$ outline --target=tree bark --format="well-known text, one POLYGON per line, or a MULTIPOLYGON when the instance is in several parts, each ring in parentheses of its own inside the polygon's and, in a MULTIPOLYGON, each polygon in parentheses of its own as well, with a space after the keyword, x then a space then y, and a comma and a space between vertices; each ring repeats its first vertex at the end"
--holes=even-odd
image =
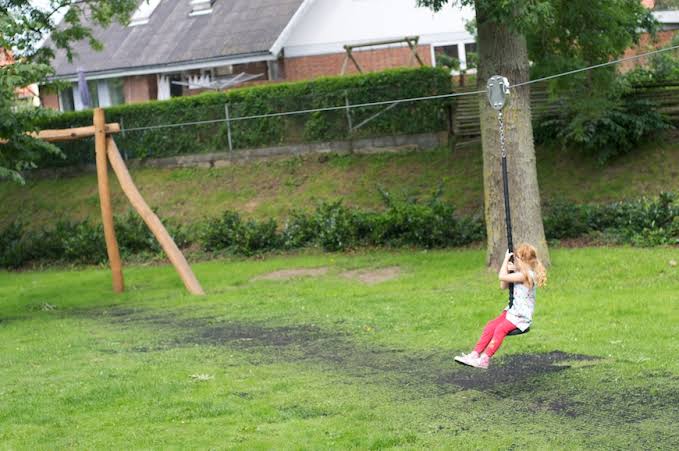
MULTIPOLYGON (((542 219, 531 118, 529 85, 511 90, 510 98, 503 111, 509 176, 509 191, 514 241, 515 245, 525 242, 534 245, 542 262, 548 266, 550 261, 542 219)), ((497 111, 492 108, 484 95, 480 100, 481 125, 484 169, 484 203, 487 234, 487 265, 496 269, 500 267, 507 245, 501 167, 501 154, 497 111)), ((529 80, 529 63, 525 36, 486 16, 476 1, 479 52, 478 79, 479 89, 486 89, 487 79, 494 75, 507 76, 511 86, 529 80)))

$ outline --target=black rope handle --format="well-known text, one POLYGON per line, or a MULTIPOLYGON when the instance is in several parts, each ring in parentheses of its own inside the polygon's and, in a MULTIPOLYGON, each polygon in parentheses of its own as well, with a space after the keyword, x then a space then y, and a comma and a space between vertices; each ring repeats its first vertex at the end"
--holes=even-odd
MULTIPOLYGON (((498 117, 500 137, 501 157, 501 162, 503 185, 504 204, 505 214, 505 220, 508 250, 510 253, 514 250, 513 245, 512 228, 509 195, 508 175, 507 162, 507 157, 505 145, 505 141, 504 124, 502 111, 498 111, 498 117)), ((511 309, 514 301, 514 284, 510 282, 509 287, 508 304, 511 309)), ((509 260, 513 262, 513 257, 509 260)))

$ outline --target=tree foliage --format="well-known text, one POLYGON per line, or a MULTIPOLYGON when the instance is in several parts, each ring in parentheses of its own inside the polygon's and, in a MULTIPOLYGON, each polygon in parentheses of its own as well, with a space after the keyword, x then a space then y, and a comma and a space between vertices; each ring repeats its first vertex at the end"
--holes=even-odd
MULTIPOLYGON (((454 5, 475 5, 479 18, 482 10, 485 17, 508 25, 526 37, 531 69, 531 80, 599 64, 620 57, 625 50, 638 43, 642 32, 656 33, 657 25, 651 11, 643 6, 639 0, 450 0, 454 5)), ((617 66, 613 65, 550 80, 550 89, 554 97, 571 99, 562 104, 558 114, 545 118, 538 131, 540 139, 550 136, 564 144, 584 150, 603 162, 612 157, 630 150, 641 138, 658 129, 665 127, 665 123, 650 103, 630 103, 626 97, 628 85, 618 75, 617 66)), ((666 77, 670 77, 674 69, 669 54, 652 59, 666 77)), ((418 0, 419 4, 437 9, 442 7, 448 0, 418 0)))
MULTIPOLYGON (((533 63, 532 76, 536 78, 608 61, 612 57, 617 57, 638 41, 640 34, 645 31, 655 32, 656 24, 650 11, 642 6, 640 0, 416 0, 418 5, 431 8, 437 12, 447 4, 454 6, 471 6, 476 8, 477 14, 482 14, 485 19, 504 24, 527 37, 530 59, 533 63)), ((590 82, 600 80, 605 83, 609 81, 614 68, 608 70, 591 72, 578 76, 561 79, 571 87, 589 77, 590 82)))
POLYGON ((94 38, 89 23, 106 27, 114 20, 125 24, 137 4, 136 0, 48 0, 43 7, 37 6, 36 2, 28 0, 0 0, 0 48, 15 55, 15 63, 0 67, 0 178, 8 178, 22 182, 21 171, 33 165, 36 158, 47 152, 58 153, 58 148, 30 137, 25 134, 36 129, 36 122, 46 113, 40 110, 22 111, 20 115, 15 100, 16 90, 45 80, 53 72, 49 65, 56 49, 64 49, 70 61, 74 56, 71 43, 85 39, 93 48, 101 48, 101 44, 94 38), (41 45, 49 36, 49 45, 41 45), (57 24, 57 19, 61 14, 64 18, 57 24))

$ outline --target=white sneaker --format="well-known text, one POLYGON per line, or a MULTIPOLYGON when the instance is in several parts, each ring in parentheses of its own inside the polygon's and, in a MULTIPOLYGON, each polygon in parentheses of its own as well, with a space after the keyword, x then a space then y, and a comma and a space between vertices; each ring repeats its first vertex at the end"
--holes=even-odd
POLYGON ((477 359, 473 359, 469 364, 471 366, 481 369, 488 369, 490 361, 490 357, 485 354, 481 354, 477 359))
POLYGON ((475 364, 478 359, 478 354, 477 354, 473 352, 469 354, 463 354, 454 358, 455 361, 461 364, 469 366, 475 366, 475 364))

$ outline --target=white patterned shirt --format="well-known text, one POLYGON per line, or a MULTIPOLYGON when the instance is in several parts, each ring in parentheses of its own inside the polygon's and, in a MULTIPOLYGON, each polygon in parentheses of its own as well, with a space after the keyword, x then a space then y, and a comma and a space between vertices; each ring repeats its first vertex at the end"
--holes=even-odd
POLYGON ((514 284, 514 302, 512 307, 507 306, 505 309, 507 312, 506 319, 516 326, 519 330, 524 331, 531 326, 533 314, 535 306, 536 292, 535 273, 529 270, 529 276, 533 282, 533 289, 522 283, 518 284, 514 284))

